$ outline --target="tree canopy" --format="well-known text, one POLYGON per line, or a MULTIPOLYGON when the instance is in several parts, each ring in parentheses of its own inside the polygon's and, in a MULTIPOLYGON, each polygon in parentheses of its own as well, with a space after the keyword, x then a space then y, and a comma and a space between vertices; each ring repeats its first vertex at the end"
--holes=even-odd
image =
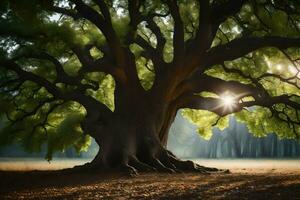
MULTIPOLYGON (((16 142, 21 142, 28 151, 39 151, 44 143, 48 146, 47 158, 51 159, 52 153, 73 146, 79 151, 86 149, 91 141, 89 135, 93 136, 92 130, 85 131, 82 123, 87 116, 87 110, 98 110, 97 119, 104 121, 114 113, 122 109, 120 104, 124 96, 128 98, 139 91, 143 91, 147 96, 156 95, 155 104, 168 104, 173 113, 180 109, 185 117, 199 126, 199 133, 209 138, 213 125, 223 129, 229 125, 228 115, 233 113, 239 121, 246 123, 251 133, 260 136, 274 131, 279 137, 298 138, 300 134, 300 92, 299 88, 300 68, 300 5, 298 1, 278 0, 108 0, 1 0, 0 5, 0 112, 1 116, 0 133, 0 145, 16 142)), ((160 120, 172 121, 172 116, 160 120)), ((167 129, 163 124, 161 129, 167 129)))

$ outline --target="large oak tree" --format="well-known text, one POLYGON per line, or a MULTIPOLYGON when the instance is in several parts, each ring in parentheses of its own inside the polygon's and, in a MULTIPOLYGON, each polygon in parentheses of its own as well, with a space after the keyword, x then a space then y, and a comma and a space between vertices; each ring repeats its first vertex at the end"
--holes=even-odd
POLYGON ((88 146, 90 135, 99 144, 100 150, 94 160, 86 166, 98 169, 115 168, 131 172, 150 170, 172 171, 193 170, 205 171, 210 169, 196 165, 190 161, 181 161, 166 149, 169 129, 178 110, 183 109, 183 114, 193 122, 199 125, 199 133, 210 134, 212 126, 226 127, 227 115, 235 112, 238 119, 248 124, 249 130, 255 134, 275 132, 282 137, 298 138, 299 134, 299 111, 300 107, 299 88, 300 57, 299 53, 300 39, 300 5, 297 1, 261 0, 119 0, 1 0, 0 27, 1 54, 0 59, 0 110, 3 123, 1 130, 1 144, 18 141, 28 150, 39 151, 45 142, 48 150, 47 156, 50 160, 53 152, 73 146, 80 151, 88 146))

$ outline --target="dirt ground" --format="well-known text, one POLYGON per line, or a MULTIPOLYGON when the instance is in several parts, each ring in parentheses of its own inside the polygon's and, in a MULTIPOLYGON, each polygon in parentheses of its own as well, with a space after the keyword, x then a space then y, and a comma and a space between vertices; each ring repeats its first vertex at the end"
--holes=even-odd
POLYGON ((300 171, 292 170, 276 170, 265 172, 256 173, 247 169, 240 169, 228 174, 222 173, 206 175, 193 173, 171 174, 145 173, 133 178, 115 174, 87 173, 75 173, 51 171, 16 171, 12 172, 4 171, 0 171, 0 199, 84 199, 153 199, 176 199, 180 200, 191 199, 270 199, 283 199, 287 200, 294 199, 300 199, 300 171))

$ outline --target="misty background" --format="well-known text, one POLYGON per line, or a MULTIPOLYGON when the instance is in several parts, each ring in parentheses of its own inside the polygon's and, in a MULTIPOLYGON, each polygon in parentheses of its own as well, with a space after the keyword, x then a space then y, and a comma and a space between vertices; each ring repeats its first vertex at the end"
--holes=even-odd
MULTIPOLYGON (((179 114, 178 114, 170 130, 167 148, 180 158, 296 158, 300 157, 300 145, 297 141, 290 139, 280 139, 273 133, 268 134, 266 137, 255 137, 250 134, 246 126, 236 121, 234 117, 230 117, 230 126, 223 131, 221 131, 214 127, 212 137, 208 140, 203 139, 197 132, 197 127, 190 123, 179 114)), ((0 157, 45 157, 47 146, 42 147, 42 152, 38 153, 31 153, 25 152, 21 146, 17 144, 4 147, 0 147, 0 157)), ((93 140, 88 152, 82 152, 78 154, 73 148, 68 148, 63 152, 55 153, 53 157, 60 158, 91 158, 95 156, 99 147, 93 140)))

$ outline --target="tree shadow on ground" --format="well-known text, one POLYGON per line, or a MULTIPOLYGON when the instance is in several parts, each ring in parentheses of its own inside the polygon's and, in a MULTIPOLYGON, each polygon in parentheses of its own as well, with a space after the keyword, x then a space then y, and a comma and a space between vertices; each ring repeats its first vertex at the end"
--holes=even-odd
POLYGON ((274 173, 252 174, 238 173, 226 174, 218 173, 209 175, 193 173, 176 174, 156 173, 145 173, 133 178, 124 176, 120 174, 111 174, 84 172, 79 173, 64 171, 33 171, 31 172, 0 172, 0 195, 1 199, 72 199, 76 198, 87 199, 183 199, 281 199, 300 199, 300 174, 286 174, 274 173))

